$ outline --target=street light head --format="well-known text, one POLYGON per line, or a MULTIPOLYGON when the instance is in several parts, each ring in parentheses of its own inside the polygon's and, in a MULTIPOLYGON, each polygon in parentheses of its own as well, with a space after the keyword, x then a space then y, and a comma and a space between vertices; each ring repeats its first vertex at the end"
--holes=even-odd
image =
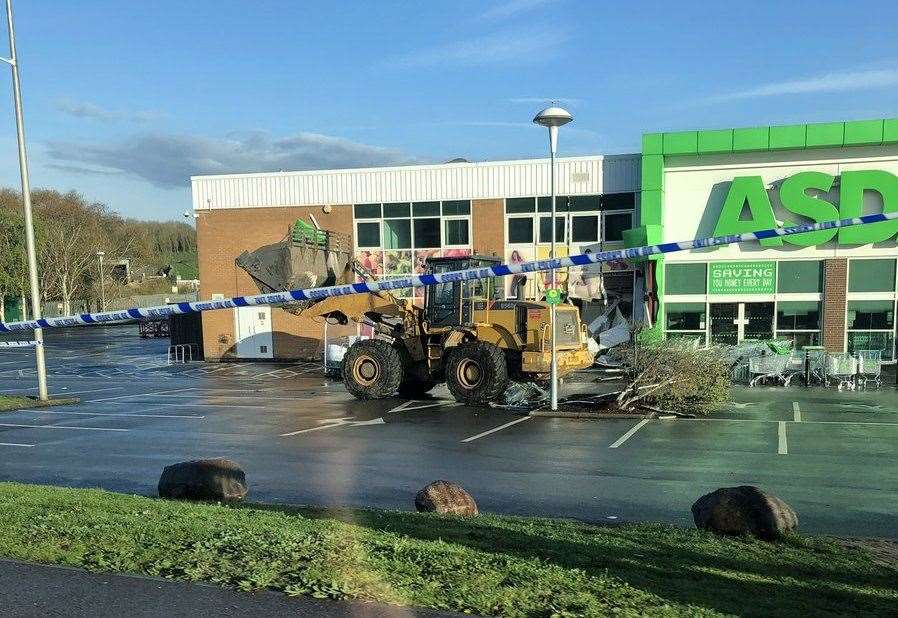
POLYGON ((573 117, 568 111, 560 107, 553 106, 542 110, 533 119, 533 123, 549 128, 562 126, 572 121, 573 117))
POLYGON ((97 251, 96 254, 98 257, 102 257, 105 256, 105 252, 101 251, 97 251))

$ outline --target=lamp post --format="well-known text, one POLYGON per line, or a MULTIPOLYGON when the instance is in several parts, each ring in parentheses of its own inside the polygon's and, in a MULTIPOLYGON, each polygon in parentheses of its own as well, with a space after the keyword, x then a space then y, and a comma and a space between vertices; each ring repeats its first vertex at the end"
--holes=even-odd
POLYGON ((103 260, 106 252, 101 251, 97 251, 96 255, 97 255, 99 262, 100 287, 101 305, 101 311, 105 312, 106 310, 105 290, 103 260))
MULTIPOLYGON (((555 160, 557 147, 558 128, 572 121, 572 115, 561 107, 551 106, 539 112, 533 119, 534 123, 548 128, 549 132, 550 159, 551 213, 551 259, 556 259, 556 188, 555 184, 556 170, 555 160)), ((551 373, 550 402, 551 410, 558 410, 558 390, 557 335, 556 305, 554 301, 550 306, 550 325, 552 346, 551 351, 551 373)), ((557 275, 557 269, 551 269, 550 274, 550 284, 552 289, 556 289, 557 275)))
MULTIPOLYGON (((23 110, 13 22, 13 16, 11 0, 6 0, 6 8, 10 54, 10 58, 0 58, 1 61, 10 65, 12 72, 18 151, 25 223, 26 246, 33 321, 42 318, 41 302, 36 255, 29 176, 25 143, 23 110)), ((43 343, 43 333, 41 328, 35 328, 34 332, 36 364, 38 384, 38 395, 40 400, 48 400, 48 394, 45 355, 43 343)))

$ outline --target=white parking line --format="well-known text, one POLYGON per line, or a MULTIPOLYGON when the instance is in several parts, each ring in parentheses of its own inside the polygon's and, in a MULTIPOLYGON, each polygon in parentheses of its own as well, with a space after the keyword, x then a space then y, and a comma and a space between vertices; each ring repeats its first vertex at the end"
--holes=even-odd
POLYGON ((409 411, 451 405, 461 405, 456 402, 445 400, 432 403, 428 403, 425 401, 410 400, 401 404, 386 412, 385 414, 389 414, 404 411, 409 411), (418 405, 412 405, 414 404, 420 404, 418 405))
POLYGON ((612 444, 611 444, 609 448, 619 448, 623 444, 631 437, 640 429, 646 424, 648 423, 650 419, 643 419, 634 426, 624 434, 616 441, 612 444))
POLYGON ((22 447, 29 448, 36 446, 34 444, 12 443, 10 443, 0 442, 0 446, 18 447, 22 447))
POLYGON ((798 402, 793 402, 792 406, 793 408, 794 422, 802 422, 800 406, 798 402))
POLYGON ((317 431, 339 427, 343 426, 347 426, 349 423, 346 421, 341 420, 337 422, 333 422, 316 427, 309 428, 291 432, 287 433, 281 434, 281 437, 286 437, 317 431))
POLYGON ((63 391, 55 393, 55 396, 60 396, 80 394, 85 394, 99 392, 105 392, 117 390, 124 390, 125 387, 105 387, 107 388, 93 389, 89 390, 71 391, 63 391))
POLYGON ((787 440, 786 433, 786 421, 778 421, 778 455, 784 455, 788 454, 787 440))
POLYGON ((462 443, 467 443, 478 439, 525 421, 532 419, 534 417, 528 416, 524 416, 489 430, 461 440, 462 443))
POLYGON ((126 432, 130 431, 129 429, 115 428, 82 427, 74 426, 50 425, 19 424, 7 423, 0 423, 1 427, 24 428, 53 429, 76 430, 96 431, 119 432, 126 432))
POLYGON ((204 419, 205 415, 178 415, 135 413, 106 413, 84 412, 56 410, 35 409, 33 410, 23 410, 23 412, 33 412, 42 414, 75 415, 92 416, 129 417, 152 418, 196 419, 204 419))

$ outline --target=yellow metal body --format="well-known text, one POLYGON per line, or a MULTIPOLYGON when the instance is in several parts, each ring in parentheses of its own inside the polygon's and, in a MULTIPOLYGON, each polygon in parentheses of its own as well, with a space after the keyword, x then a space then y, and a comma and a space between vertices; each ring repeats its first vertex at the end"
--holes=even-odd
MULTIPOLYGON (((408 301, 396 298, 387 292, 326 298, 306 309, 304 313, 322 317, 344 324, 349 320, 375 325, 383 334, 402 341, 411 361, 433 376, 441 374, 446 350, 466 341, 484 341, 507 351, 524 379, 544 380, 549 378, 551 358, 550 306, 544 302, 509 300, 468 300, 462 323, 449 326, 432 327, 426 322, 424 310, 408 301)), ((580 321, 578 308, 563 303, 557 307, 558 331, 558 372, 560 376, 592 365, 593 357, 587 346, 587 331, 580 321)))
MULTIPOLYGON (((503 349, 520 353, 520 371, 531 378, 538 379, 548 378, 551 366, 551 346, 550 309, 548 303, 532 301, 473 301, 470 313, 472 322, 455 327, 433 330, 437 332, 444 330, 449 332, 442 346, 448 348, 464 341, 474 339, 493 344, 503 349)), ((559 328, 558 359, 559 376, 591 366, 594 359, 587 346, 587 332, 579 317, 579 312, 576 307, 562 304, 557 307, 559 328)))

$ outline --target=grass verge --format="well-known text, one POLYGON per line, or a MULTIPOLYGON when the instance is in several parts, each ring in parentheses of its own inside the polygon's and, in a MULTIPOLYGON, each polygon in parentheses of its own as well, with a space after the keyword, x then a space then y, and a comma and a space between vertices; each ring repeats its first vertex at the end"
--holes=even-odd
POLYGON ((54 398, 47 401, 42 401, 33 397, 4 395, 0 394, 0 412, 14 410, 49 407, 76 404, 80 401, 78 397, 68 397, 54 398))
POLYGON ((28 406, 33 401, 25 397, 4 395, 0 395, 0 411, 5 411, 17 409, 28 406))
POLYGON ((775 544, 742 539, 724 539, 707 533, 662 525, 594 526, 568 521, 489 516, 469 520, 391 511, 318 509, 257 505, 226 506, 166 501, 100 491, 0 483, 0 556, 45 563, 70 565, 97 571, 137 573, 189 581, 202 581, 245 590, 267 589, 326 598, 361 599, 466 612, 510 616, 596 616, 609 614, 667 616, 732 614, 775 615, 886 615, 898 608, 898 566, 874 560, 864 548, 846 547, 830 539, 794 536, 775 544))

